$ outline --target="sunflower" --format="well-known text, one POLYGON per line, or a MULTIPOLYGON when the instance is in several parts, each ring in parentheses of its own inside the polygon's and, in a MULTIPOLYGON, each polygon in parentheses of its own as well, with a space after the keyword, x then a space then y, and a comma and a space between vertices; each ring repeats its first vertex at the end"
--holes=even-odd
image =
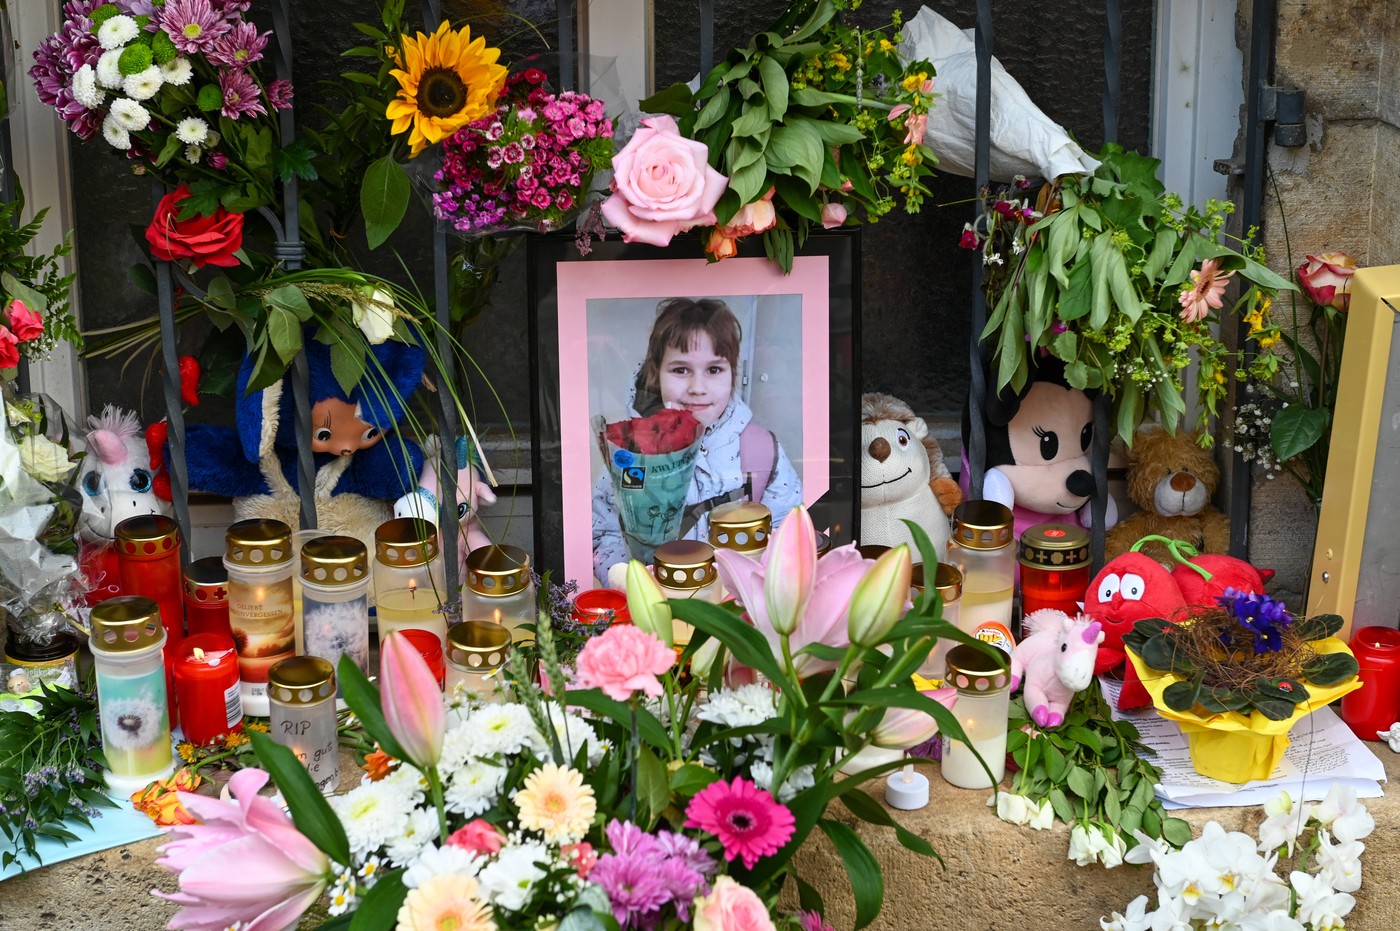
POLYGON ((452 32, 445 21, 431 37, 419 32, 416 38, 402 37, 395 62, 400 66, 390 72, 401 86, 398 96, 388 104, 386 116, 393 121, 392 132, 397 135, 410 129, 411 156, 417 156, 426 145, 439 142, 467 124, 491 113, 507 75, 507 69, 497 63, 501 50, 487 47, 484 38, 471 39, 469 25, 452 32))

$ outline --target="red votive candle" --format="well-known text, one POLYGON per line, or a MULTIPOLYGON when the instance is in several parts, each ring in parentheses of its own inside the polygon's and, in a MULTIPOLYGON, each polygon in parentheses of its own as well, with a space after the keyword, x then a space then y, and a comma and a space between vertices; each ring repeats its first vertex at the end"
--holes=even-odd
POLYGON ((1388 627, 1370 626, 1356 630, 1349 645, 1358 662, 1361 687, 1342 697, 1341 714, 1344 721, 1360 739, 1378 741, 1378 732, 1385 731, 1400 718, 1400 631, 1388 627))
POLYGON ((228 573, 220 555, 193 560, 185 571, 183 580, 184 604, 188 628, 190 635, 209 632, 220 633, 232 637, 228 599, 228 573))
POLYGON ((577 623, 592 624, 611 616, 612 624, 630 624, 631 620, 625 592, 611 589, 595 589, 578 593, 573 604, 573 620, 577 623))
POLYGON ((181 537, 176 521, 158 513, 125 518, 114 529, 117 564, 122 594, 146 597, 157 603, 162 625, 166 631, 165 659, 171 728, 177 724, 177 709, 172 670, 177 655, 176 649, 185 632, 183 601, 181 590, 181 537))
POLYGON ((403 628, 393 635, 403 635, 424 660, 437 682, 439 689, 445 689, 446 665, 441 641, 435 632, 412 628, 403 628))
POLYGON ((204 745, 231 733, 242 730, 242 711, 237 656, 232 637, 219 633, 203 633, 185 638, 177 645, 174 673, 176 695, 181 714, 181 726, 187 740, 198 745, 204 745))
POLYGON ((1089 535, 1083 528, 1067 524, 1041 524, 1026 529, 1021 535, 1018 550, 1023 616, 1041 609, 1056 609, 1072 616, 1078 614, 1091 578, 1089 535))

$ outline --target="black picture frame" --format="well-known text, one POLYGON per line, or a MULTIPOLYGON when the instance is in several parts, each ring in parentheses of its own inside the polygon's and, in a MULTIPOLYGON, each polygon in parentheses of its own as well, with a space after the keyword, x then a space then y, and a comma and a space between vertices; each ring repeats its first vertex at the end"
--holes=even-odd
MULTIPOLYGON (((729 283, 739 278, 750 282, 759 264, 777 281, 775 294, 825 295, 826 308, 824 361, 828 410, 823 458, 827 472, 827 491, 807 506, 817 528, 829 534, 833 547, 859 539, 860 354, 859 349, 860 240, 859 229, 813 232, 798 251, 792 275, 786 276, 765 258, 757 235, 742 243, 738 257, 708 264, 698 237, 680 237, 665 248, 614 240, 594 241, 589 255, 581 256, 570 233, 528 237, 527 249, 531 345, 535 562, 540 572, 550 571, 555 579, 577 581, 583 589, 592 587, 592 573, 579 573, 579 559, 566 560, 566 543, 572 533, 589 535, 591 553, 591 522, 580 521, 578 504, 565 508, 566 487, 579 485, 577 474, 565 480, 564 461, 578 462, 576 449, 569 449, 561 421, 561 364, 571 366, 566 377, 571 386, 584 359, 572 350, 566 364, 560 359, 561 276, 577 278, 576 263, 600 263, 593 269, 600 280, 626 282, 631 293, 659 270, 686 269, 677 280, 666 274, 655 285, 655 299, 682 295, 670 293, 671 279, 693 284, 697 276, 708 284, 703 292, 683 295, 697 298, 742 293, 729 283), (637 275, 618 279, 616 263, 636 264, 637 275), (687 264, 648 268, 648 263, 665 260, 687 264), (812 270, 825 264, 825 281, 812 278, 812 270)), ((596 294, 565 293, 566 314, 575 314, 581 300, 607 299, 609 286, 604 283, 596 294)), ((803 404, 810 393, 813 376, 804 374, 803 404)), ((819 301, 812 300, 802 310, 804 320, 819 301)), ((802 456, 803 468, 810 468, 811 456, 802 456)), ((580 545, 574 536, 572 550, 576 554, 580 545)))

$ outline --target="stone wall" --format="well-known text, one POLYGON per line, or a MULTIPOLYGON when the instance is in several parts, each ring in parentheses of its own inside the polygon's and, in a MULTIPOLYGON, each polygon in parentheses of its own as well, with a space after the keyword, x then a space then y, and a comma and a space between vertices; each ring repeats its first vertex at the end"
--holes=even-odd
MULTIPOLYGON (((1279 0, 1273 83, 1305 90, 1308 144, 1298 148, 1269 147, 1268 158, 1274 181, 1265 180, 1264 237, 1272 268, 1285 274, 1309 253, 1340 250, 1352 254, 1362 266, 1400 263, 1400 191, 1394 181, 1400 174, 1400 4, 1345 0, 1324 4, 1303 0, 1279 0)), ((1249 558, 1257 564, 1278 569, 1274 589, 1296 604, 1308 580, 1315 517, 1312 506, 1288 477, 1265 481, 1256 474, 1251 510, 1249 558)), ((1248 17, 1250 4, 1241 0, 1241 21, 1248 17)), ((1247 50, 1247 27, 1240 30, 1242 44, 1247 50)))

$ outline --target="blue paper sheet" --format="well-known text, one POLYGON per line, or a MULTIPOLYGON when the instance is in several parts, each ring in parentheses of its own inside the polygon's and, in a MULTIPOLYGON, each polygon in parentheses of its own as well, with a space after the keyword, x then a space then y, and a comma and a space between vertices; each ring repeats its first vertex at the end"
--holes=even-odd
POLYGON ((0 870, 0 881, 40 866, 45 866, 152 837, 162 832, 146 814, 135 811, 129 800, 120 800, 117 808, 99 808, 100 816, 92 818, 92 829, 73 824, 65 826, 79 837, 66 845, 55 839, 45 837, 37 840, 38 862, 22 853, 19 860, 0 870))

